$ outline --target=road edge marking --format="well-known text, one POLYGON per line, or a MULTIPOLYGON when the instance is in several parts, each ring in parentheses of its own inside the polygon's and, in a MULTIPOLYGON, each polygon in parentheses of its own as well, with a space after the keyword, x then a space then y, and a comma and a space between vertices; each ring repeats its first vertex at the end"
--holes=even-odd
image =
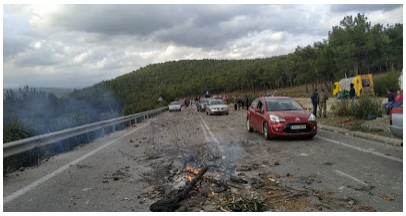
POLYGON ((323 139, 330 142, 342 145, 343 146, 351 148, 357 150, 367 153, 368 153, 381 157, 392 160, 403 163, 403 160, 401 159, 390 156, 380 153, 369 150, 354 146, 348 144, 333 140, 324 137, 318 136, 317 136, 318 138, 323 139))
POLYGON ((79 158, 61 167, 54 171, 39 179, 24 187, 5 197, 4 197, 3 201, 3 205, 4 205, 10 202, 23 195, 29 191, 36 188, 48 180, 56 176, 71 167, 71 166, 76 164, 87 158, 106 147, 109 146, 115 142, 129 135, 150 124, 150 122, 148 122, 141 126, 136 128, 133 130, 103 145, 82 156, 79 158))
POLYGON ((338 170, 335 170, 335 172, 341 176, 344 176, 353 180, 357 182, 363 184, 361 185, 369 186, 368 184, 356 178, 345 173, 338 170))

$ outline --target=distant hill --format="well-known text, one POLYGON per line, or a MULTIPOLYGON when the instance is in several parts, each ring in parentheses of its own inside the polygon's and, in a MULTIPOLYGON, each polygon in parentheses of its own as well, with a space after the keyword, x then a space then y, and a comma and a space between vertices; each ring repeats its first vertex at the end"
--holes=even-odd
MULTIPOLYGON (((61 98, 63 96, 68 94, 74 90, 75 89, 69 88, 56 88, 36 87, 36 91, 40 91, 44 92, 48 94, 53 93, 56 97, 61 98)), ((11 88, 14 92, 18 94, 19 90, 18 88, 11 88)), ((4 90, 3 88, 3 99, 5 96, 5 92, 10 89, 5 88, 4 90)), ((23 89, 23 87, 20 88, 23 89)))

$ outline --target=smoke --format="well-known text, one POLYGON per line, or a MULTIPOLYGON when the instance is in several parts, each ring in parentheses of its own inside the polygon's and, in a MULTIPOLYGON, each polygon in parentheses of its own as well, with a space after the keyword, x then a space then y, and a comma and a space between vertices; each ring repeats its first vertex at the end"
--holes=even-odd
POLYGON ((61 130, 120 116, 121 114, 121 106, 114 98, 112 93, 105 88, 99 87, 92 89, 76 90, 70 94, 62 98, 57 98, 54 94, 37 91, 33 88, 27 86, 23 89, 19 89, 18 93, 12 92, 14 91, 9 89, 3 102, 3 124, 9 124, 16 119, 23 123, 24 127, 34 135, 38 135, 61 130))

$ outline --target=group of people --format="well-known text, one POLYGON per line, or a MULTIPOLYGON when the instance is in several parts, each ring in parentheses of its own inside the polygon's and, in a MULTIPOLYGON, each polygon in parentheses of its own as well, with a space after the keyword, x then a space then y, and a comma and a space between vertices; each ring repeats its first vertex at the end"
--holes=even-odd
POLYGON ((328 97, 326 93, 325 94, 324 89, 321 89, 320 95, 318 92, 318 89, 316 88, 311 96, 311 99, 313 107, 313 113, 316 117, 317 115, 317 108, 320 107, 319 112, 319 117, 323 116, 324 117, 326 118, 327 116, 327 103, 328 97))
POLYGON ((390 114, 390 110, 391 111, 393 107, 397 107, 403 104, 403 93, 401 90, 397 90, 396 94, 395 91, 393 89, 389 89, 387 90, 388 96, 388 102, 384 104, 385 109, 386 113, 386 114, 390 114))
POLYGON ((234 110, 240 110, 240 107, 244 108, 244 104, 246 105, 246 109, 248 110, 249 102, 248 97, 246 94, 244 98, 242 95, 239 98, 236 94, 233 98, 234 104, 234 110))

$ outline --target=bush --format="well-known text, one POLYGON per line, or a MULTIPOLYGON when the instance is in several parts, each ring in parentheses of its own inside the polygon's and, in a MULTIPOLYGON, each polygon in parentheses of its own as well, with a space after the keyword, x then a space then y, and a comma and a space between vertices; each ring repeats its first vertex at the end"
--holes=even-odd
POLYGON ((399 74, 393 70, 391 70, 387 75, 383 77, 377 78, 374 81, 374 91, 376 95, 381 96, 387 96, 387 90, 389 89, 393 89, 396 91, 398 88, 399 90, 399 84, 398 82, 399 74))
POLYGON ((347 116, 351 115, 350 110, 350 100, 346 99, 342 99, 340 100, 336 100, 338 101, 334 103, 331 108, 334 113, 338 116, 347 116))
POLYGON ((372 96, 366 95, 361 95, 361 97, 354 102, 351 106, 351 115, 356 117, 357 118, 361 119, 365 119, 369 116, 368 115, 376 117, 381 117, 384 110, 381 101, 377 98, 372 96))

